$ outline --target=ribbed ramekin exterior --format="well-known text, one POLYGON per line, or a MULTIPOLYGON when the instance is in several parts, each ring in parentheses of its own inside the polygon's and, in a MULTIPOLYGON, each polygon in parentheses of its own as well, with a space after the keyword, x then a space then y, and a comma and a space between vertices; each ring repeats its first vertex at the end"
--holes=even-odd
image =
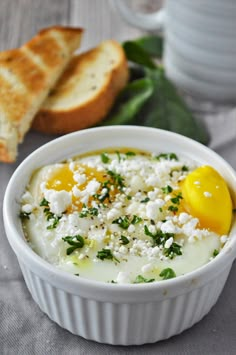
POLYGON ((64 328, 75 334, 94 341, 116 345, 137 345, 154 342, 165 339, 177 334, 190 327, 204 317, 216 302, 223 288, 229 273, 231 265, 209 282, 200 287, 172 298, 164 297, 162 301, 142 303, 117 303, 96 301, 93 294, 90 299, 79 296, 79 289, 77 295, 69 293, 50 284, 31 271, 20 261, 20 265, 28 288, 33 298, 40 308, 44 312, 54 321, 64 328))

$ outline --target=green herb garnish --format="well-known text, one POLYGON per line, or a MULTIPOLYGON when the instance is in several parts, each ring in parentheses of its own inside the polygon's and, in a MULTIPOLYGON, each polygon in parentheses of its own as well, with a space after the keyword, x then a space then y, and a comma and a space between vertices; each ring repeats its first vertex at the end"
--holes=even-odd
POLYGON ((114 261, 120 262, 112 253, 110 249, 105 249, 103 248, 100 252, 99 250, 96 257, 101 260, 102 260, 102 261, 106 259, 111 260, 116 260, 114 261))
POLYGON ((125 188, 124 179, 121 175, 110 170, 108 170, 107 173, 112 178, 112 182, 115 187, 119 189, 122 189, 124 186, 125 188))
POLYGON ((174 153, 162 153, 160 154, 154 158, 158 160, 158 161, 162 159, 169 160, 173 160, 178 161, 178 158, 176 154, 174 153))
POLYGON ((102 153, 101 155, 101 159, 104 164, 105 164, 109 163, 110 159, 108 155, 106 153, 102 153))
POLYGON ((118 240, 120 240, 122 245, 127 245, 129 243, 129 239, 126 237, 127 236, 121 235, 120 239, 118 240))
POLYGON ((131 157, 136 155, 137 154, 131 151, 129 151, 124 154, 128 157, 131 157))
POLYGON ((30 219, 31 212, 25 212, 21 211, 19 215, 20 219, 22 220, 26 219, 30 219))
POLYGON ((141 222, 142 220, 142 218, 135 215, 134 215, 131 221, 131 224, 135 225, 141 222))
POLYGON ((180 204, 180 200, 183 199, 182 194, 181 192, 176 195, 174 196, 176 197, 171 198, 171 202, 178 205, 180 204))
POLYGON ((182 255, 181 246, 178 244, 174 242, 172 244, 169 248, 165 248, 165 242, 170 238, 174 238, 175 234, 173 233, 165 233, 160 230, 158 230, 154 233, 150 232, 147 226, 145 224, 144 229, 144 231, 146 235, 151 237, 153 241, 153 246, 162 246, 164 255, 172 259, 176 256, 178 255, 182 255))
POLYGON ((48 226, 47 227, 48 230, 55 229, 57 226, 59 222, 62 217, 63 216, 59 216, 51 212, 49 207, 49 203, 44 197, 40 203, 40 206, 44 206, 44 212, 47 221, 51 221, 52 223, 48 226))
POLYGON ((148 197, 144 198, 144 199, 139 202, 141 203, 146 203, 150 201, 150 199, 151 198, 148 197))
POLYGON ((145 278, 141 275, 139 275, 135 278, 134 283, 138 284, 136 283, 150 283, 155 281, 155 279, 153 278, 149 279, 145 278))
POLYGON ((189 171, 189 168, 185 165, 183 165, 181 169, 184 173, 185 172, 189 171))
POLYGON ((130 222, 127 216, 123 216, 125 217, 120 217, 113 221, 112 224, 117 224, 123 229, 128 229, 129 225, 130 227, 130 222))
POLYGON ((219 250, 215 249, 213 252, 213 257, 215 257, 219 254, 219 250))
POLYGON ((98 209, 93 207, 86 207, 86 205, 83 205, 83 207, 80 213, 79 212, 79 217, 82 218, 89 216, 97 216, 98 214, 98 209))
POLYGON ((161 277, 162 277, 163 280, 172 279, 170 278, 175 278, 176 276, 176 275, 173 269, 169 268, 165 268, 167 269, 163 269, 159 275, 161 277))
POLYGON ((40 206, 43 206, 48 207, 49 206, 49 202, 44 198, 43 198, 40 203, 40 206))
POLYGON ((173 205, 170 205, 168 208, 168 210, 174 213, 176 213, 178 211, 178 207, 173 205))
POLYGON ((166 186, 162 188, 161 188, 164 194, 168 194, 172 192, 173 190, 174 189, 170 186, 168 185, 166 186))
POLYGON ((74 250, 82 248, 84 245, 84 239, 83 237, 79 235, 74 235, 76 236, 67 236, 62 238, 62 240, 68 243, 68 244, 72 246, 68 248, 66 252, 67 252, 67 255, 69 255, 74 252, 74 250))

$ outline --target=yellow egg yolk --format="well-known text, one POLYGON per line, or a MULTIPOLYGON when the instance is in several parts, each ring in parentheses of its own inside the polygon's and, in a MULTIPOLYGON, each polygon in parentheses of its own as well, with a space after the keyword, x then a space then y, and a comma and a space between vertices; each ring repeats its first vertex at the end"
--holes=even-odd
MULTIPOLYGON (((83 191, 91 180, 95 180, 101 183, 101 187, 97 193, 100 194, 102 189, 102 183, 106 182, 107 180, 111 180, 111 177, 104 171, 98 171, 94 168, 89 167, 81 164, 75 167, 75 171, 80 168, 83 168, 83 172, 86 176, 86 182, 79 184, 74 180, 74 172, 69 168, 69 164, 63 164, 54 169, 46 183, 46 189, 53 189, 59 191, 64 190, 68 192, 72 192, 73 187, 77 186, 79 190, 83 191)), ((83 203, 76 197, 72 194, 72 205, 73 203, 72 209, 79 209, 79 210, 83 207, 83 203)), ((109 196, 111 200, 118 191, 117 189, 111 190, 109 196)), ((92 195, 89 199, 88 206, 90 206, 93 199, 92 195)))
POLYGON ((199 219, 200 227, 209 229, 221 235, 228 233, 231 225, 232 215, 232 202, 227 184, 219 173, 213 168, 209 166, 201 166, 189 174, 183 182, 181 187, 183 198, 183 205, 186 211, 199 219))

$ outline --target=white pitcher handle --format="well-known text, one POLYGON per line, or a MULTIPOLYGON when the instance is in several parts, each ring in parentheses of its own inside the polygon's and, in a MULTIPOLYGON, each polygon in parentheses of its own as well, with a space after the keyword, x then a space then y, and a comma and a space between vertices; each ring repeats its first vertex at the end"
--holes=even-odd
POLYGON ((164 27, 165 17, 165 10, 163 9, 151 14, 145 14, 137 12, 134 11, 127 6, 127 2, 123 0, 110 0, 111 4, 117 9, 125 20, 132 25, 138 28, 149 31, 162 31, 164 27))

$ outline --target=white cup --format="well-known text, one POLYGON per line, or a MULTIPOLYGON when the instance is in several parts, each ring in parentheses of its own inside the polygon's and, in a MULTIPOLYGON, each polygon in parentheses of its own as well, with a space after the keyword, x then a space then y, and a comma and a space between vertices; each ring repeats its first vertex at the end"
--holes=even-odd
POLYGON ((167 75, 177 86, 192 95, 200 98, 223 102, 236 102, 236 0, 166 0, 163 8, 157 12, 147 14, 135 12, 127 6, 127 2, 123 0, 110 0, 127 22, 139 28, 149 31, 158 31, 163 30, 165 35, 164 58, 164 64, 167 75))

